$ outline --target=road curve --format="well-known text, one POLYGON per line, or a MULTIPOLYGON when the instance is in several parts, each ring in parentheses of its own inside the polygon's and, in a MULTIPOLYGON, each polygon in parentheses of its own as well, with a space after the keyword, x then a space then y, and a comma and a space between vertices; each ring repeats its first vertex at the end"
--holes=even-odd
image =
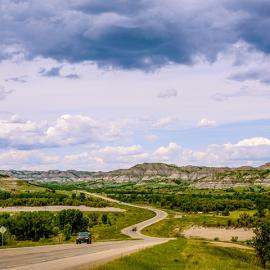
POLYGON ((136 239, 155 240, 160 239, 164 240, 164 238, 159 238, 147 236, 141 233, 141 230, 166 218, 168 214, 164 211, 152 207, 135 205, 128 203, 124 203, 114 199, 103 196, 99 194, 91 193, 83 191, 79 192, 83 192, 88 195, 100 198, 101 199, 106 200, 110 202, 117 203, 123 205, 149 210, 155 212, 156 215, 152 218, 137 224, 129 226, 129 227, 123 229, 121 232, 126 235, 132 238, 136 239), (136 227, 136 231, 132 230, 136 227))
POLYGON ((133 240, 100 242, 90 245, 81 245, 69 244, 46 246, 18 248, 0 250, 0 269, 21 270, 73 270, 79 267, 87 265, 91 266, 108 262, 122 256, 130 254, 139 250, 169 241, 171 239, 165 238, 157 238, 143 235, 141 232, 142 229, 166 218, 167 213, 161 210, 155 209, 151 207, 140 206, 124 203, 96 194, 85 192, 89 195, 98 197, 108 201, 121 204, 150 210, 155 212, 156 216, 150 219, 128 227, 123 229, 122 233, 130 237, 139 240, 133 240), (136 231, 132 230, 136 226, 136 231))

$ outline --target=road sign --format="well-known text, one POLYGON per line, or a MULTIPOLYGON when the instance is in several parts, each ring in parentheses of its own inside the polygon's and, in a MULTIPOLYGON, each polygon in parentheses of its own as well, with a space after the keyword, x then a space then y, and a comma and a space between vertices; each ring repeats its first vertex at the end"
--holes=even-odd
POLYGON ((3 239, 4 234, 7 230, 3 225, 0 229, 0 233, 2 234, 2 247, 4 243, 4 237, 3 239))
POLYGON ((3 234, 5 233, 7 229, 3 226, 0 228, 0 233, 3 234))

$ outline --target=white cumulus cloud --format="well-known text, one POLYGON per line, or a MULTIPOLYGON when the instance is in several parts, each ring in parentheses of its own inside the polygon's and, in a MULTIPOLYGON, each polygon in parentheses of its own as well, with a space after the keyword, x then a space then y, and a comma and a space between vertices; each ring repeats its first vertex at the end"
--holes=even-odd
POLYGON ((12 147, 22 149, 31 148, 29 149, 41 148, 56 147, 72 145, 89 144, 100 142, 104 142, 117 141, 125 134, 117 123, 109 122, 111 123, 102 123, 88 116, 78 115, 72 115, 66 114, 61 116, 54 121, 50 123, 43 121, 36 122, 22 119, 17 115, 13 115, 9 120, 0 120, 0 147, 12 147))

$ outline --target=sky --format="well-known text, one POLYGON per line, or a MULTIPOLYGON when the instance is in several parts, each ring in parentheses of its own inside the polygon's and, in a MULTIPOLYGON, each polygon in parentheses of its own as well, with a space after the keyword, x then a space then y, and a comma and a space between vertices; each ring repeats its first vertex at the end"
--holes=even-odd
POLYGON ((180 0, 104 0, 0 0, 0 169, 49 170, 47 169, 102 171, 125 168, 144 162, 161 162, 178 165, 223 166, 235 167, 245 165, 258 166, 270 161, 270 72, 270 2, 266 0, 222 0, 218 1, 180 0))

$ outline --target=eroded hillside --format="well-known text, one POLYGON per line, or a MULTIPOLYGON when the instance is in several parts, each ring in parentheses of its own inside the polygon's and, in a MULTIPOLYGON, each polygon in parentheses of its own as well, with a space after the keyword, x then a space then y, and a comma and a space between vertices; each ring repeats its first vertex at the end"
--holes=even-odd
POLYGON ((270 162, 259 167, 247 167, 249 166, 235 168, 223 167, 186 166, 179 167, 175 165, 170 165, 162 163, 145 163, 136 165, 128 169, 122 169, 106 172, 93 172, 69 170, 70 171, 60 171, 56 170, 50 171, 17 171, 13 170, 7 171, 0 171, 0 175, 6 175, 24 180, 47 181, 65 182, 68 181, 83 181, 96 180, 110 182, 115 182, 119 183, 124 182, 134 182, 138 183, 151 180, 158 180, 164 182, 183 182, 197 188, 223 188, 235 186, 246 186, 259 185, 270 186, 270 162))

